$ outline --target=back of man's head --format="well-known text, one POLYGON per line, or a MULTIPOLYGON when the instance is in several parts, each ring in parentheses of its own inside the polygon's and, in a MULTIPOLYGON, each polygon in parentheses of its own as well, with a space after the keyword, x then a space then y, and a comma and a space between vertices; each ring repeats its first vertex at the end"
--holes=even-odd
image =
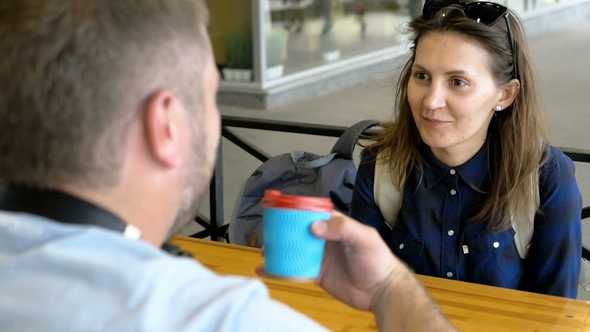
POLYGON ((97 188, 113 186, 119 181, 119 173, 125 154, 124 147, 131 123, 151 94, 161 89, 167 89, 176 94, 189 110, 196 113, 202 102, 202 74, 208 49, 205 28, 208 13, 201 0, 8 0, 0 2, 0 183, 55 189, 63 185, 73 185, 97 188))

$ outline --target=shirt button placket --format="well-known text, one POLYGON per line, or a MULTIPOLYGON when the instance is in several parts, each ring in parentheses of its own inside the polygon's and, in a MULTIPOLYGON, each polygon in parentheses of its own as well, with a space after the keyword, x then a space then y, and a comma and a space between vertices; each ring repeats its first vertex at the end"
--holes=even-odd
POLYGON ((451 195, 447 196, 444 210, 443 225, 442 223, 443 230, 446 229, 446 237, 444 232, 443 234, 442 243, 442 250, 441 271, 444 277, 451 279, 457 279, 456 273, 458 258, 458 254, 456 251, 459 239, 454 233, 459 230, 461 205, 461 197, 459 191, 459 178, 455 169, 451 168, 446 178, 447 192, 451 195))

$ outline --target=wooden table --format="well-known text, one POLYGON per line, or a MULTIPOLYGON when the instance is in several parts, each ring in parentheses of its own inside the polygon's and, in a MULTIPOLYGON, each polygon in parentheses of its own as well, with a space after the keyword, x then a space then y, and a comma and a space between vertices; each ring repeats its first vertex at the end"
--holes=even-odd
MULTIPOLYGON (((462 282, 424 276, 418 276, 449 318, 461 331, 590 331, 590 303, 582 301, 511 290, 462 282)), ((319 287, 313 284, 301 284, 285 282, 264 278, 260 278, 269 287, 271 297, 284 303, 314 319, 333 331, 377 331, 377 326, 373 314, 353 309, 333 298, 319 287)), ((256 277, 254 267, 264 262, 259 249, 179 236, 173 239, 172 243, 192 253, 197 260, 217 273, 256 277)))

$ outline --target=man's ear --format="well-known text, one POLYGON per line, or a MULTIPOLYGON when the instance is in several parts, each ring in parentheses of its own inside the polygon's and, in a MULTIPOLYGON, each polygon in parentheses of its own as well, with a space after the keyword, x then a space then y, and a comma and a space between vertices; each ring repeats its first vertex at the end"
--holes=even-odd
POLYGON ((499 107, 500 105, 502 109, 503 110, 510 106, 514 101, 517 96, 520 92, 520 82, 516 79, 512 79, 509 83, 505 85, 502 94, 501 98, 498 103, 499 107))
POLYGON ((165 90, 161 90, 152 95, 144 105, 143 113, 143 123, 147 149, 155 161, 166 167, 173 167, 179 165, 181 160, 179 121, 178 113, 180 109, 179 101, 172 92, 165 90))

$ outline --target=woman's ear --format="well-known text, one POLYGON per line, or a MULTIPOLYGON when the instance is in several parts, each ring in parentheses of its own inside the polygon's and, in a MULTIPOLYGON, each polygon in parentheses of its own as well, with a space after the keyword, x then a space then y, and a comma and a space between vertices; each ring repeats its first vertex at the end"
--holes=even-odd
POLYGON ((503 110, 512 105, 517 96, 520 92, 520 83, 518 79, 513 79, 505 85, 503 89, 501 98, 498 102, 498 104, 503 110))

